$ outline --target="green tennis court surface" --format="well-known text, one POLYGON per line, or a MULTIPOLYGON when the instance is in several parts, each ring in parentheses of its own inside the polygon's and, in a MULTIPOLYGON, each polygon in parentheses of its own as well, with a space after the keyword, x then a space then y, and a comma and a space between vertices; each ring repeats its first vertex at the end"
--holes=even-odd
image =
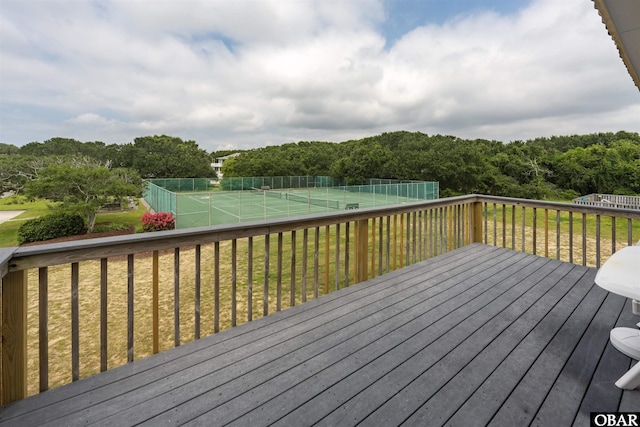
POLYGON ((286 188, 272 189, 268 186, 252 187, 248 190, 240 191, 210 191, 181 193, 169 191, 148 181, 145 199, 155 211, 170 212, 176 219, 176 229, 271 219, 352 209, 391 205, 438 198, 438 183, 417 181, 353 186, 300 188, 286 188))

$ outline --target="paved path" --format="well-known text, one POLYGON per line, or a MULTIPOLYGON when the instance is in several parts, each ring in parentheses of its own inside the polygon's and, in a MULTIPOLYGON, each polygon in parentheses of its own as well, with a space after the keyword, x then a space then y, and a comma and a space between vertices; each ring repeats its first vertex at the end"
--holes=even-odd
POLYGON ((25 212, 25 210, 17 210, 13 211, 0 211, 0 224, 9 220, 25 212))

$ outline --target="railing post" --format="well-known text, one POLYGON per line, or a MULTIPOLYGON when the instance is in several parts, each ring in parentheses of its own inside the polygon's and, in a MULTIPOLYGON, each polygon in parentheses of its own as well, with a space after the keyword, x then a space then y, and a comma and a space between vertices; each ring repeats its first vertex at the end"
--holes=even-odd
POLYGON ((482 243, 482 222, 483 218, 482 211, 482 202, 474 202, 472 210, 472 218, 473 230, 472 229, 473 240, 472 241, 476 243, 482 243))
POLYGON ((369 231, 368 220, 357 220, 357 242, 356 240, 357 254, 358 258, 356 264, 356 284, 368 280, 368 265, 367 263, 369 231))
POLYGON ((2 380, 1 403, 4 404, 25 398, 27 393, 27 274, 25 270, 8 273, 2 280, 2 380))

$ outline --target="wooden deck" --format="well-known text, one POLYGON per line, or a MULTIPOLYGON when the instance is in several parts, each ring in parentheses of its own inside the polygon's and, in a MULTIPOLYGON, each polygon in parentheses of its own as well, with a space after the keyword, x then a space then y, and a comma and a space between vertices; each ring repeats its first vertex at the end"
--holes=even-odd
POLYGON ((610 294, 593 284, 596 270, 490 246, 475 244, 278 313, 116 369, 26 399, 0 408, 0 424, 27 426, 44 424, 157 425, 190 423, 196 425, 356 425, 528 425, 589 425, 589 411, 639 411, 640 391, 622 392, 612 384, 630 367, 630 359, 613 349, 608 342, 609 330, 617 325, 631 326, 637 322, 626 299, 610 294))

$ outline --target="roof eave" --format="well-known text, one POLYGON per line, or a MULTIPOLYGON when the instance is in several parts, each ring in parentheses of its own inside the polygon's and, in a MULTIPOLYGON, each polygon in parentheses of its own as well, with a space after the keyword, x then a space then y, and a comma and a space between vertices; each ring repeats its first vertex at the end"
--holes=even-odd
POLYGON ((606 4, 605 0, 593 0, 595 7, 598 11, 609 33, 616 45, 620 55, 625 65, 637 88, 640 90, 640 83, 639 72, 635 68, 630 56, 630 50, 633 47, 626 46, 618 31, 617 24, 613 18, 606 4))

